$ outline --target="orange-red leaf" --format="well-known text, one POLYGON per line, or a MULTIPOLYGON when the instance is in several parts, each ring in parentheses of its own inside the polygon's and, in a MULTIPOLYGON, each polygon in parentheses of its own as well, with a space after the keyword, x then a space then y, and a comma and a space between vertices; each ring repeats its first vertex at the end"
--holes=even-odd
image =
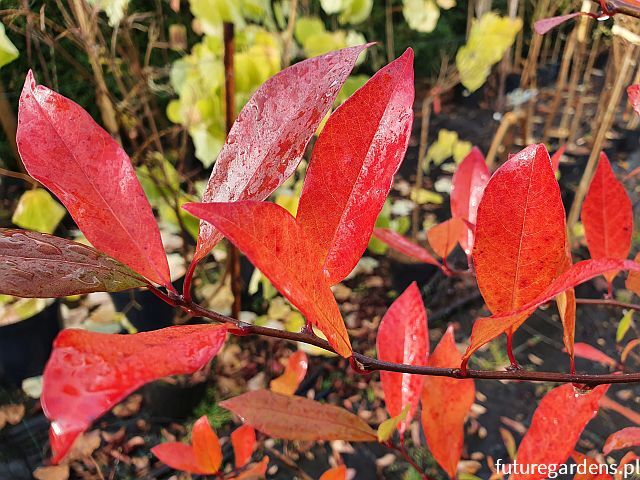
MULTIPOLYGON (((640 272, 631 271, 626 281, 626 288, 630 290, 636 294, 636 295, 640 296, 640 272)), ((640 264, 640 253, 638 253, 634 259, 636 263, 640 264)))
POLYGON ((236 477, 232 477, 236 480, 256 480, 264 478, 266 474, 269 462, 269 456, 264 456, 260 462, 254 463, 251 467, 244 471, 236 477))
POLYGON ((292 354, 289 358, 283 374, 270 382, 270 389, 275 392, 287 395, 294 395, 300 383, 304 378, 307 372, 308 362, 307 356, 303 351, 299 350, 292 354))
POLYGON ((602 464, 592 457, 584 455, 578 452, 574 451, 571 455, 578 466, 578 471, 572 480, 612 480, 612 477, 606 473, 607 471, 608 465, 602 464))
MULTIPOLYGON (((526 469, 526 465, 530 465, 529 472, 533 470, 532 465, 559 465, 564 463, 570 456, 582 432, 591 419, 597 414, 600 399, 607 391, 609 385, 603 385, 596 387, 588 393, 578 392, 572 384, 566 384, 549 391, 540 402, 535 412, 529 429, 520 444, 516 457, 517 462, 526 469)), ((546 479, 548 475, 531 473, 511 475, 510 480, 537 480, 546 479)))
POLYGON ((195 422, 192 432, 192 443, 195 459, 201 470, 211 474, 216 473, 219 469, 222 463, 222 452, 219 440, 215 432, 211 427, 206 416, 202 416, 195 422))
MULTIPOLYGON (((622 184, 616 179, 606 154, 601 152, 599 162, 583 204, 581 214, 587 244, 591 257, 595 259, 604 258, 612 258, 627 259, 630 250, 633 225, 633 212, 631 202, 622 184)), ((617 272, 607 272, 604 276, 610 283, 617 272)))
POLYGON ((126 153, 110 135, 96 123, 84 109, 72 101, 41 85, 36 85, 33 74, 28 72, 20 99, 16 140, 21 157, 28 173, 53 192, 65 206, 81 230, 94 247, 120 261, 153 282, 167 286, 171 285, 168 265, 160 235, 153 213, 126 153))
MULTIPOLYGON (((452 186, 450 195, 451 211, 452 217, 460 218, 468 222, 472 225, 476 225, 477 210, 484 191, 491 175, 486 165, 485 158, 477 147, 474 147, 458 167, 452 178, 452 186)), ((459 242, 461 246, 467 255, 471 254, 474 238, 474 232, 470 228, 462 232, 459 242)))
POLYGON ((636 113, 640 116, 640 84, 630 85, 632 86, 627 87, 627 92, 629 101, 636 113))
POLYGON ((554 280, 549 285, 539 296, 513 312, 502 315, 494 315, 490 317, 477 319, 473 326, 470 344, 463 357, 465 362, 478 348, 506 331, 518 328, 537 307, 549 301, 566 290, 611 270, 623 270, 640 271, 640 264, 629 260, 601 259, 597 260, 587 260, 576 263, 554 280))
MULTIPOLYGON (((420 366, 426 365, 429 348, 429 342, 427 326, 427 317, 421 294, 417 285, 414 281, 393 303, 386 312, 379 326, 376 342, 378 358, 384 361, 420 366)), ((395 417, 401 414, 404 407, 410 404, 410 409, 405 420, 400 423, 398 429, 401 434, 410 423, 418 404, 423 382, 423 376, 393 372, 381 371, 380 375, 386 407, 391 417, 395 417)))
POLYGON ((424 263, 435 265, 439 267, 442 265, 424 248, 412 242, 396 232, 390 229, 374 228, 374 236, 386 244, 391 248, 407 256, 418 260, 424 263))
POLYGON ((460 218, 452 218, 437 225, 428 230, 427 237, 429 244, 435 253, 445 261, 448 256, 458 243, 459 239, 466 236, 468 230, 464 221, 460 218))
MULTIPOLYGON (((325 115, 331 107, 344 82, 350 73, 359 55, 369 45, 361 45, 332 52, 302 61, 280 72, 265 82, 254 94, 242 110, 232 127, 225 144, 216 161, 202 199, 203 202, 231 202, 241 200, 264 200, 294 172, 304 153, 307 144, 325 115)), ((202 259, 222 239, 222 234, 205 222, 201 222, 194 262, 202 259)))
POLYGON ((598 349, 588 344, 584 343, 576 343, 574 346, 575 356, 593 361, 612 368, 615 368, 617 364, 616 360, 615 360, 598 349))
POLYGON ((403 159, 408 144, 413 117, 412 108, 414 98, 413 75, 413 51, 408 48, 404 54, 379 71, 332 114, 323 129, 315 145, 301 195, 297 218, 307 237, 317 243, 326 275, 331 284, 337 284, 352 271, 368 244, 374 225, 391 187, 394 175, 403 159))
POLYGON ((600 406, 605 409, 613 411, 619 414, 637 425, 640 425, 640 413, 637 412, 620 404, 607 396, 603 396, 600 401, 600 406))
POLYGON ((315 252, 315 243, 307 237, 288 211, 276 204, 264 202, 247 201, 228 203, 191 203, 184 206, 187 211, 216 227, 248 257, 251 261, 293 305, 297 307, 307 320, 321 330, 339 355, 349 357, 352 352, 348 335, 337 304, 322 272, 322 266, 315 252))
POLYGON ((194 424, 191 437, 192 444, 188 445, 178 442, 166 442, 152 448, 152 452, 164 463, 175 469, 192 473, 210 475, 214 474, 219 471, 222 461, 222 452, 218 437, 215 432, 211 427, 206 416, 202 416, 194 424))
POLYGON ((626 427, 610 435, 607 439, 603 448, 603 453, 606 455, 613 451, 625 448, 631 448, 640 445, 640 427, 626 427))
POLYGON ((236 469, 242 467, 250 461, 256 444, 256 439, 255 430, 249 425, 245 424, 235 430, 231 434, 231 440, 234 452, 236 469))
POLYGON ((97 418, 145 383, 165 376, 192 373, 201 368, 215 356, 223 344, 226 337, 227 327, 223 325, 196 325, 171 327, 156 331, 127 335, 105 334, 73 329, 63 330, 55 340, 51 357, 45 369, 43 380, 42 406, 46 415, 51 421, 50 438, 54 464, 67 454, 75 439, 97 418))
POLYGON ((195 457, 193 447, 189 445, 179 442, 166 442, 155 446, 150 450, 158 459, 167 465, 176 470, 198 474, 216 473, 214 472, 208 472, 201 470, 199 465, 195 457))
MULTIPOLYGON (((475 385, 472 379, 456 379, 447 377, 425 376, 422 395, 422 426, 428 446, 434 458, 442 468, 446 471, 450 478, 454 478, 464 443, 464 422, 475 397, 475 385)), ((429 358, 428 366, 448 368, 454 368, 460 364, 461 356, 456 346, 452 327, 449 327, 429 358)))
POLYGON ((289 440, 311 441, 328 440, 361 441, 377 441, 376 433, 364 420, 345 409, 297 396, 282 395, 264 389, 249 392, 221 402, 221 406, 233 412, 258 431, 275 438, 289 440))
POLYGON ((337 467, 331 469, 323 473, 319 480, 346 480, 347 470, 344 464, 337 467))

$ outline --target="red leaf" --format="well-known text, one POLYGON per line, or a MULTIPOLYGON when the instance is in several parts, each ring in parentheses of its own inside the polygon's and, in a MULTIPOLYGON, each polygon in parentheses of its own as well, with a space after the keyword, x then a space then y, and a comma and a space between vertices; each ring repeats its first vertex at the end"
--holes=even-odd
POLYGON ((616 360, 610 357, 598 349, 592 346, 585 343, 575 343, 574 348, 575 356, 596 362, 609 367, 615 368, 617 364, 616 360))
POLYGON ((313 441, 327 440, 362 441, 377 441, 377 435, 365 421, 345 409, 311 400, 303 397, 283 395, 262 389, 248 392, 224 401, 219 404, 234 413, 257 430, 274 438, 288 440, 313 441))
POLYGON ((412 242, 396 232, 392 230, 388 229, 374 228, 374 236, 386 244, 391 248, 407 256, 418 260, 424 263, 435 265, 439 267, 442 265, 424 248, 412 242))
POLYGON ((222 461, 222 452, 219 440, 215 432, 211 427, 206 416, 202 416, 195 422, 192 432, 192 445, 188 445, 178 442, 166 442, 153 447, 150 451, 164 463, 173 468, 179 470, 197 474, 212 475, 219 471, 222 461))
POLYGON ((41 298, 57 297, 101 291, 114 292, 146 285, 144 279, 119 262, 92 248, 72 241, 37 232, 9 229, 0 229, 0 293, 22 297, 41 298))
POLYGON ((495 314, 511 312, 535 298, 556 278, 566 263, 566 251, 565 214, 558 184, 552 170, 549 156, 544 145, 532 145, 513 156, 498 169, 490 179, 478 208, 473 255, 479 288, 491 312, 495 314))
MULTIPOLYGON (((426 365, 429 348, 426 312, 418 286, 414 281, 393 303, 384 315, 378 330, 376 342, 378 358, 384 361, 420 366, 426 365)), ((401 434, 410 423, 418 404, 423 382, 423 376, 393 372, 381 371, 380 375, 386 407, 391 417, 395 417, 401 414, 404 407, 410 404, 410 409, 405 420, 398 427, 401 434)))
POLYGON ((72 329, 62 331, 55 340, 52 353, 44 373, 41 403, 46 416, 52 421, 50 436, 54 464, 64 457, 77 437, 90 426, 92 422, 142 385, 156 379, 171 375, 193 373, 202 367, 216 355, 225 340, 227 329, 226 325, 198 325, 171 327, 156 331, 127 335, 112 335, 72 329))
MULTIPOLYGON (((472 379, 456 379, 447 377, 425 376, 422 394, 422 425, 426 440, 433 457, 451 478, 455 478, 456 471, 463 447, 464 441, 464 422, 475 397, 475 385, 472 379)), ((460 365, 461 357, 455 343, 452 327, 450 325, 429 359, 428 366, 447 368, 454 368, 460 365)))
POLYGON ((383 206, 408 145, 413 117, 412 108, 414 98, 413 75, 413 51, 408 48, 404 54, 379 71, 331 115, 316 143, 301 195, 297 218, 307 237, 316 241, 319 245, 320 261, 324 266, 325 274, 332 285, 338 283, 352 271, 367 246, 376 220, 383 206))
POLYGON ((20 98, 16 141, 24 164, 29 174, 53 192, 65 206, 81 230, 93 246, 125 264, 148 279, 172 289, 168 265, 159 231, 153 213, 126 153, 79 105, 41 85, 36 85, 33 75, 29 71, 20 98))
MULTIPOLYGON (((636 294, 636 295, 640 296, 640 272, 631 271, 626 281, 626 288, 630 290, 636 294)), ((640 253, 638 253, 633 261, 640 264, 640 253)))
POLYGON ((589 15, 585 12, 576 12, 574 13, 568 14, 560 16, 547 18, 539 20, 534 23, 534 29, 537 34, 541 35, 545 34, 556 27, 578 16, 583 15, 589 15))
POLYGON ((640 84, 630 85, 632 86, 627 87, 627 93, 629 101, 636 113, 640 116, 640 84))
POLYGON ((459 239, 467 236, 468 228, 462 218, 453 218, 436 225, 427 231, 427 237, 429 244, 435 253, 443 259, 443 262, 455 247, 459 239))
POLYGON ((219 440, 215 432, 211 427, 206 416, 202 416, 195 422, 192 432, 192 444, 195 458, 202 471, 212 474, 218 472, 222 463, 222 452, 219 440))
POLYGON ((337 467, 331 469, 323 473, 319 480, 347 480, 347 470, 344 464, 337 467))
MULTIPOLYGON (((203 202, 230 202, 242 200, 264 200, 294 172, 304 153, 307 144, 333 103, 344 82, 350 73, 359 55, 368 45, 362 45, 344 49, 302 61, 282 71, 265 82, 255 93, 242 110, 230 131, 226 142, 216 161, 202 199, 203 202)), ((201 222, 199 235, 194 262, 200 261, 223 237, 211 225, 201 222)))
MULTIPOLYGON (((485 162, 485 158, 477 147, 474 147, 459 166, 453 176, 450 198, 452 218, 461 218, 473 225, 476 225, 477 210, 485 188, 491 176, 485 162)), ((470 228, 462 233, 460 240, 460 244, 467 255, 471 253, 473 247, 474 233, 470 228)))
MULTIPOLYGON (((578 393, 572 384, 566 384, 549 391, 540 402, 534 414, 531 425, 520 445, 516 456, 518 464, 526 470, 528 464, 530 471, 535 469, 530 465, 559 465, 564 463, 570 456, 582 432, 591 419, 597 414, 600 399, 606 392, 609 386, 605 385, 598 386, 588 393, 578 393)), ((509 480, 533 480, 546 479, 548 472, 542 474, 513 474, 509 480)))
POLYGON ((215 226, 247 256, 250 260, 292 304, 296 306, 309 322, 318 327, 325 335, 338 354, 348 358, 352 352, 347 332, 336 302, 322 272, 318 257, 315 253, 315 244, 307 238, 293 217, 283 208, 273 203, 249 201, 228 203, 191 203, 184 206, 187 211, 215 226))
POLYGON ((275 392, 287 395, 294 395, 299 385, 306 375, 308 364, 307 355, 302 351, 297 351, 289 357, 284 374, 270 382, 270 389, 275 392))
POLYGON ((606 473, 608 466, 607 464, 602 464, 593 458, 574 451, 571 455, 574 460, 578 465, 578 471, 572 480, 613 480, 611 476, 606 473), (581 468, 584 470, 581 472, 581 468))
POLYGON ((610 435, 607 439, 603 448, 603 452, 606 456, 612 451, 627 448, 631 448, 640 445, 640 427, 626 427, 610 435))
MULTIPOLYGON (((633 225, 633 211, 630 199, 621 183, 616 179, 606 154, 602 151, 599 162, 583 204, 581 214, 582 221, 584 225, 586 239, 591 257, 595 259, 604 258, 614 258, 627 259, 630 250, 633 225)), ((608 272, 604 275, 608 282, 612 281, 617 272, 608 272)))
POLYGON ((561 293, 610 270, 625 270, 640 271, 640 264, 627 260, 603 259, 595 260, 591 259, 579 262, 573 265, 552 282, 539 296, 511 313, 484 318, 480 318, 475 321, 469 346, 463 357, 465 362, 478 348, 506 331, 518 328, 537 307, 551 300, 561 293))
POLYGON ((199 465, 195 457, 192 446, 179 442, 166 442, 155 446, 150 450, 158 459, 170 467, 177 470, 187 472, 198 474, 205 474, 210 473, 201 470, 199 465))
POLYGON ((256 444, 256 437, 255 430, 249 425, 243 425, 231 433, 231 440, 234 452, 236 469, 242 467, 250 461, 256 444))
POLYGON ((552 166, 554 172, 557 172, 559 168, 560 161, 566 149, 566 144, 563 144, 553 155, 551 158, 551 162, 552 166))

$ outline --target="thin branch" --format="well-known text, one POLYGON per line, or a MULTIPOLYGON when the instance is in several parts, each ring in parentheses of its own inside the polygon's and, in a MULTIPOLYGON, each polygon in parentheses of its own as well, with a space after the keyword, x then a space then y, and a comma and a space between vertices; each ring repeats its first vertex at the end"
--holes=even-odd
POLYGON ((621 302, 615 300, 609 299, 576 299, 576 303, 579 304, 596 305, 601 306, 618 308, 635 310, 636 311, 640 311, 640 305, 636 304, 621 302))
MULTIPOLYGON (((572 383, 590 388, 603 384, 640 383, 640 373, 586 374, 574 374, 555 372, 528 371, 521 369, 501 371, 475 370, 467 370, 464 374, 460 368, 442 368, 426 366, 416 366, 383 361, 355 352, 350 359, 352 367, 359 373, 367 374, 377 371, 386 371, 431 376, 440 376, 461 379, 465 378, 537 382, 572 383)), ((183 296, 170 293, 168 294, 152 286, 148 286, 150 290, 168 303, 181 308, 191 315, 203 317, 214 321, 231 325, 229 332, 235 335, 242 336, 256 335, 304 343, 318 347, 330 352, 337 353, 327 341, 309 332, 291 332, 253 325, 209 310, 191 301, 186 301, 183 296)))

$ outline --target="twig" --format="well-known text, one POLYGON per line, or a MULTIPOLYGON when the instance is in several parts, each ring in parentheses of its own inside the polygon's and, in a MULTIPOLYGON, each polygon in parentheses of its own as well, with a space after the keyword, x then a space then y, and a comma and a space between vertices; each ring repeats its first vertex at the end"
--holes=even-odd
POLYGON ((403 447, 400 447, 390 442, 385 442, 384 445, 388 448, 400 454, 405 461, 410 464, 413 469, 418 473, 423 480, 433 480, 423 469, 418 466, 415 462, 409 455, 403 447))
MULTIPOLYGON (((640 373, 618 374, 573 374, 557 372, 549 372, 527 371, 522 369, 503 371, 473 370, 468 369, 465 373, 459 368, 444 368, 425 366, 418 366, 387 362, 354 352, 351 358, 353 368, 360 373, 371 373, 377 371, 386 371, 431 376, 440 376, 461 379, 465 378, 520 381, 566 383, 573 383, 577 385, 583 385, 589 388, 604 384, 640 383, 640 373)), ((332 346, 326 341, 314 335, 304 332, 291 332, 253 325, 240 320, 211 311, 193 302, 187 302, 182 295, 164 292, 149 284, 150 290, 165 301, 184 310, 191 315, 207 318, 214 321, 231 325, 229 332, 235 335, 242 336, 257 335, 304 343, 318 347, 330 352, 336 353, 332 346)))
POLYGON ((603 306, 607 306, 617 308, 629 309, 637 311, 640 311, 640 305, 636 304, 621 302, 615 300, 609 299, 576 299, 576 304, 583 304, 603 306))

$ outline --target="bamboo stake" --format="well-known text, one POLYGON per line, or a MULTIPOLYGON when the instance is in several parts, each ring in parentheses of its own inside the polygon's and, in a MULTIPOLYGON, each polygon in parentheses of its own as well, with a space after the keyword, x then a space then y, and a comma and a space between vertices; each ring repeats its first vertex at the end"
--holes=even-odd
POLYGON ((572 235, 573 227, 576 223, 579 217, 582 204, 593 175, 606 135, 613 123, 615 113, 619 105, 623 89, 626 85, 630 70, 634 63, 634 54, 637 48, 632 44, 627 44, 625 50, 623 60, 612 91, 610 101, 601 121, 598 124, 598 129, 585 170, 583 174, 572 204, 567 223, 569 234, 572 235))
POLYGON ((514 111, 505 113, 497 130, 494 136, 489 150, 486 157, 487 166, 491 172, 493 171, 495 166, 496 157, 502 144, 504 138, 511 127, 520 121, 524 114, 523 110, 514 111))
MULTIPOLYGON (((429 92, 427 93, 422 103, 421 110, 421 125, 419 143, 418 157, 416 171, 416 177, 414 187, 416 194, 421 187, 422 189, 424 167, 423 160, 426 154, 427 146, 427 142, 430 123, 430 119, 432 107, 432 98, 429 92)), ((412 239, 416 240, 418 232, 419 210, 417 205, 412 212, 412 239)))
MULTIPOLYGON (((235 95, 234 62, 234 23, 224 22, 223 27, 224 49, 224 57, 223 57, 225 76, 225 121, 227 134, 228 134, 235 120, 235 95)), ((241 310, 241 295, 242 291, 240 265, 240 254, 238 249, 230 243, 228 243, 228 261, 227 268, 230 275, 233 298, 232 312, 237 312, 232 315, 237 318, 241 310)))

